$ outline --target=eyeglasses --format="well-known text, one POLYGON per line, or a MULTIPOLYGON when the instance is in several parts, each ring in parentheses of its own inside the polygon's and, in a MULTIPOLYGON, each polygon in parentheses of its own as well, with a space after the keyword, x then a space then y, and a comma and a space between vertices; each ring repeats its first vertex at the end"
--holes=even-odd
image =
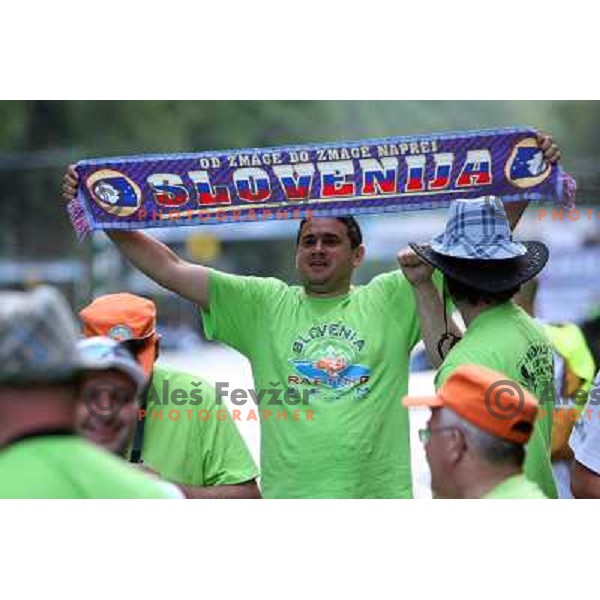
POLYGON ((457 430, 457 428, 448 426, 449 427, 442 427, 435 429, 426 428, 418 430, 419 439, 423 445, 427 445, 431 438, 433 433, 440 432, 448 430, 457 430))

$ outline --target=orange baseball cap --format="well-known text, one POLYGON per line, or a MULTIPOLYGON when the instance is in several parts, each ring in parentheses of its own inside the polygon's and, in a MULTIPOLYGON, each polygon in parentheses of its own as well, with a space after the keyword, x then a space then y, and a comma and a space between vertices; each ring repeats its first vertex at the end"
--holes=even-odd
POLYGON ((85 336, 105 336, 119 342, 124 342, 130 340, 143 340, 147 342, 136 356, 147 376, 150 377, 156 357, 156 346, 153 342, 157 339, 156 328, 156 307, 153 301, 128 293, 119 293, 100 296, 79 312, 85 336))
POLYGON ((425 397, 404 396, 403 405, 407 407, 424 406, 434 408, 445 407, 450 409, 462 418, 484 431, 492 435, 514 443, 526 444, 532 433, 538 410, 538 402, 532 394, 501 373, 480 365, 465 365, 458 368, 451 374, 435 396, 425 397))

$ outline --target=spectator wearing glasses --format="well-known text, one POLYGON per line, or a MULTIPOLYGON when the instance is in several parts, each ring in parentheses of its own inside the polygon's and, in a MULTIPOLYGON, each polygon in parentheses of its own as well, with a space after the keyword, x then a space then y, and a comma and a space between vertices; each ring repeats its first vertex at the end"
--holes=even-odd
POLYGON ((407 407, 431 407, 431 416, 427 428, 418 432, 424 445, 431 472, 433 493, 438 498, 530 499, 543 499, 547 498, 536 484, 525 477, 523 470, 526 445, 533 431, 538 411, 537 399, 517 384, 507 384, 505 375, 479 365, 463 365, 454 370, 434 397, 404 397, 403 404, 407 407), (499 381, 505 382, 503 388, 496 386, 499 381))
POLYGON ((217 406, 213 387, 201 378, 156 364, 160 349, 160 337, 156 331, 156 307, 152 301, 129 293, 102 295, 79 312, 85 337, 106 336, 121 343, 133 352, 148 382, 140 392, 141 407, 135 418, 136 424, 132 442, 130 435, 124 445, 125 429, 107 429, 93 434, 131 462, 138 463, 145 469, 178 486, 187 498, 261 498, 256 479, 258 472, 245 443, 224 406, 217 406), (171 410, 177 413, 178 419, 168 418, 171 410))
POLYGON ((135 358, 127 348, 110 338, 98 336, 78 341, 77 348, 84 358, 95 365, 83 374, 81 392, 82 400, 76 414, 76 427, 79 433, 92 442, 117 455, 123 455, 131 443, 136 423, 138 408, 138 396, 147 386, 147 377, 135 358))
MULTIPOLYGON (((76 415, 75 426, 78 433, 93 443, 114 454, 122 457, 130 446, 137 421, 139 405, 139 396, 146 388, 148 381, 144 371, 131 352, 124 345, 106 337, 97 336, 78 341, 77 347, 80 354, 89 366, 82 376, 81 387, 81 396, 83 401, 79 403, 76 415)), ((175 485, 165 481, 159 482, 174 497, 184 497, 183 491, 175 485)))

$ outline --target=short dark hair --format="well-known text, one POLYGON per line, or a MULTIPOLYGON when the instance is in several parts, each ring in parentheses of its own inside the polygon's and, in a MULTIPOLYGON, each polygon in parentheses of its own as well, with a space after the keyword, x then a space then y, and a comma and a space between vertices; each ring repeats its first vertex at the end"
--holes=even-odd
MULTIPOLYGON (((352 250, 358 248, 363 242, 362 232, 358 222, 353 216, 346 216, 342 217, 333 217, 337 220, 342 222, 346 227, 352 250)), ((296 244, 297 246, 299 244, 303 226, 308 222, 308 219, 303 219, 300 224, 297 235, 296 244)))
POLYGON ((520 286, 515 287, 505 291, 499 292, 492 292, 480 290, 459 281, 446 275, 444 277, 449 294, 455 302, 462 301, 466 301, 474 305, 480 302, 486 302, 492 304, 498 304, 506 302, 512 298, 519 290, 520 286))

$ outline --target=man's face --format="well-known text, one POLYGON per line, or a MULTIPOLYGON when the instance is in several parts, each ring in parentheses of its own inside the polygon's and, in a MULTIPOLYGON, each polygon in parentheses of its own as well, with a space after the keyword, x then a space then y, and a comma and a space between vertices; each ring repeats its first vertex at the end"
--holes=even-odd
POLYGON ((442 414, 440 410, 433 408, 432 415, 428 423, 428 428, 430 432, 430 438, 428 442, 425 446, 425 450, 431 473, 431 487, 436 497, 445 498, 450 498, 454 497, 454 490, 452 483, 453 463, 449 454, 451 451, 450 447, 454 442, 451 435, 452 430, 443 426, 442 414))
POLYGON ((92 442, 115 454, 122 454, 127 447, 132 437, 135 426, 138 405, 136 385, 128 376, 118 370, 111 370, 87 373, 84 377, 82 384, 82 399, 78 405, 76 415, 76 428, 78 433, 92 442))
POLYGON ((364 246, 352 249, 346 225, 336 219, 312 219, 306 222, 302 229, 296 253, 296 265, 302 280, 307 290, 322 293, 333 293, 341 291, 349 285, 354 269, 361 264, 364 254, 364 246))

